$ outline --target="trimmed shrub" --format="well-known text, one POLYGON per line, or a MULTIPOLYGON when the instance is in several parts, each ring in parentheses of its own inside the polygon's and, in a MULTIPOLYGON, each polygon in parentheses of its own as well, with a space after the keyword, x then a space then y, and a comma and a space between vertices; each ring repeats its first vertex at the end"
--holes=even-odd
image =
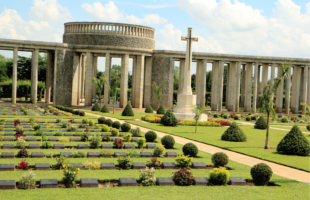
POLYGON ((251 121, 251 119, 248 115, 246 118, 246 121, 251 121))
POLYGON ((98 117, 98 123, 100 124, 104 124, 106 120, 104 117, 100 117, 99 119, 98 117))
POLYGON ((173 172, 173 176, 172 178, 174 182, 178 185, 186 186, 191 185, 193 184, 195 179, 191 172, 187 171, 187 169, 183 168, 185 169, 182 169, 176 172, 173 172))
POLYGON ((150 105, 145 109, 145 113, 153 113, 153 110, 151 106, 150 105))
POLYGON ((310 124, 306 126, 307 130, 310 131, 310 124))
POLYGON ((28 154, 27 149, 23 148, 25 149, 22 149, 18 152, 17 157, 23 158, 27 158, 28 156, 28 154))
POLYGON ((196 157, 196 156, 198 153, 198 149, 196 145, 192 143, 188 143, 184 145, 182 149, 184 155, 186 155, 192 157, 196 157))
POLYGON ((229 160, 228 156, 224 153, 222 152, 218 152, 216 153, 212 156, 211 160, 215 167, 224 167, 228 164, 229 160))
POLYGON ((302 133, 298 126, 294 125, 290 131, 280 142, 277 147, 277 151, 280 153, 288 155, 292 155, 307 156, 309 155, 309 142, 302 133))
POLYGON ((80 114, 80 116, 85 116, 85 112, 83 111, 81 111, 80 114))
POLYGON ((120 134, 119 133, 118 129, 112 128, 111 131, 111 136, 116 137, 120 134))
POLYGON ((165 126, 177 126, 178 121, 174 114, 173 114, 172 110, 168 110, 165 114, 161 119, 160 123, 165 126))
POLYGON ((124 136, 123 137, 123 141, 126 142, 130 142, 132 138, 132 134, 129 133, 124 136))
POLYGON ((262 130, 267 129, 267 123, 266 119, 262 116, 260 116, 256 121, 254 127, 256 129, 264 129, 262 130))
POLYGON ((133 137, 140 137, 141 135, 141 131, 139 127, 138 127, 134 129, 131 129, 130 132, 131 133, 133 137))
POLYGON ((273 172, 272 170, 267 164, 263 163, 261 163, 254 165, 251 169, 251 175, 253 179, 254 185, 259 186, 264 186, 268 185, 268 183, 270 179, 272 176, 273 172))
POLYGON ((120 129, 121 125, 119 121, 114 121, 112 124, 112 128, 120 129))
POLYGON ((101 108, 101 112, 105 113, 109 113, 109 109, 108 109, 107 105, 105 105, 101 108))
POLYGON ((110 127, 112 127, 113 121, 110 119, 106 119, 105 124, 109 126, 110 127))
POLYGON ((157 114, 165 114, 166 111, 165 110, 163 106, 161 104, 157 111, 157 114))
POLYGON ((226 141, 241 142, 245 142, 247 139, 245 135, 236 122, 233 122, 230 126, 224 133, 221 138, 221 139, 226 141))
POLYGON ((143 148, 143 146, 146 140, 144 139, 146 138, 140 138, 137 140, 138 148, 143 148))
POLYGON ((213 114, 214 119, 215 118, 218 118, 218 114, 214 113, 216 114, 213 114))
POLYGON ((93 107, 92 106, 92 111, 100 111, 100 106, 96 101, 93 107))
POLYGON ((193 159, 193 158, 188 156, 182 155, 180 155, 175 158, 175 159, 178 167, 185 168, 191 166, 193 159))
POLYGON ((107 125, 103 125, 101 129, 102 132, 109 132, 110 131, 110 127, 107 125))
POLYGON ((154 149, 153 153, 154 157, 160 157, 166 153, 166 150, 164 146, 160 144, 154 149))
POLYGON ((173 137, 169 135, 165 135, 167 136, 164 136, 161 140, 162 145, 167 149, 172 149, 174 147, 175 141, 173 137))
POLYGON ((157 134, 153 131, 149 131, 145 134, 145 138, 147 142, 154 142, 156 140, 157 136, 157 134))
POLYGON ((131 128, 131 125, 127 123, 123 123, 121 126, 121 131, 124 132, 129 132, 131 128))
POLYGON ((140 178, 139 178, 142 182, 141 181, 142 185, 143 186, 152 186, 156 185, 156 181, 155 170, 154 168, 148 168, 147 166, 145 170, 140 170, 140 178))
POLYGON ((36 181, 35 173, 31 170, 23 174, 19 180, 19 188, 24 189, 30 189, 35 187, 36 181))
POLYGON ((225 184, 229 181, 229 177, 230 175, 228 171, 225 167, 221 167, 219 168, 215 168, 211 171, 209 179, 209 182, 214 185, 227 185, 225 184))
POLYGON ((282 118, 281 121, 283 123, 288 123, 288 119, 285 117, 286 118, 282 118))
POLYGON ((239 120, 239 116, 235 115, 234 118, 234 120, 239 120))
POLYGON ((122 116, 134 116, 134 112, 133 111, 130 103, 128 103, 122 113, 122 116))

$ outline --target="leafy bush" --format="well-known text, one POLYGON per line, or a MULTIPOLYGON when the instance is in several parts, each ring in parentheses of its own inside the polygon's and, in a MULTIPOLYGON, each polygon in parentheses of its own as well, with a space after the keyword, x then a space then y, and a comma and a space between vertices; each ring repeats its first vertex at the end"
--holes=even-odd
POLYGON ((111 139, 110 135, 103 135, 102 140, 102 141, 107 142, 111 141, 111 139))
POLYGON ((262 116, 260 116, 255 123, 254 128, 257 129, 264 129, 262 130, 267 129, 267 123, 266 119, 262 116))
POLYGON ((123 123, 121 126, 121 131, 124 132, 129 132, 131 129, 131 125, 127 123, 123 123))
POLYGON ((285 117, 281 119, 281 122, 284 123, 288 123, 288 119, 285 117))
POLYGON ((39 124, 35 124, 37 125, 33 126, 33 128, 35 131, 40 129, 41 127, 41 125, 39 124))
POLYGON ((111 136, 116 137, 119 135, 119 130, 114 128, 112 128, 111 131, 111 136))
POLYGON ((113 121, 110 119, 106 119, 105 124, 109 126, 110 127, 112 127, 113 121))
POLYGON ((0 136, 0 141, 3 141, 4 139, 4 137, 0 136))
POLYGON ((173 176, 172 178, 174 182, 178 185, 186 186, 191 185, 193 184, 195 179, 192 174, 191 172, 187 171, 188 170, 184 168, 176 172, 173 172, 173 176))
POLYGON ((128 103, 122 113, 122 116, 134 116, 134 112, 133 111, 130 103, 128 103))
POLYGON ((50 152, 46 153, 46 157, 48 158, 52 158, 54 154, 53 151, 48 151, 50 152))
POLYGON ((307 130, 310 131, 310 124, 306 126, 307 130))
POLYGON ((94 126, 95 125, 95 121, 92 119, 91 118, 88 122, 89 127, 90 126, 94 126))
POLYGON ((252 116, 251 119, 251 120, 255 120, 256 122, 257 118, 256 116, 252 116))
POLYGON ((280 153, 288 155, 292 155, 307 156, 309 155, 309 142, 302 133, 298 126, 294 125, 290 131, 280 142, 277 147, 277 151, 280 153))
POLYGON ((48 149, 52 147, 53 146, 49 143, 51 142, 45 141, 41 143, 43 144, 42 145, 41 148, 44 149, 48 149))
POLYGON ((144 139, 146 138, 139 138, 137 141, 138 148, 143 148, 144 145, 146 140, 144 139))
POLYGON ((251 121, 251 119, 248 115, 246 118, 246 121, 251 121))
POLYGON ((242 130, 240 128, 237 124, 236 122, 233 122, 230 126, 224 133, 221 138, 223 140, 228 141, 241 142, 245 142, 247 138, 246 137, 242 130))
POLYGON ((62 132, 57 132, 53 135, 56 136, 63 136, 65 134, 62 132))
MULTIPOLYGON (((80 173, 80 169, 75 166, 71 166, 70 164, 66 164, 64 165, 63 166, 63 170, 61 170, 61 174, 62 172, 64 175, 63 179, 62 179, 65 186, 69 188, 71 188, 75 186, 76 184, 77 175, 81 174, 80 173)), ((86 169, 85 165, 84 166, 86 169)))
POLYGON ((109 132, 110 130, 109 126, 105 125, 103 125, 101 129, 102 132, 109 132))
POLYGON ((102 150, 101 152, 100 150, 100 155, 103 157, 111 157, 112 156, 112 152, 109 150, 102 150))
POLYGON ((213 114, 214 119, 215 118, 218 118, 218 114, 214 113, 216 114, 213 114))
POLYGON ((98 161, 95 160, 91 161, 85 161, 83 164, 84 168, 87 169, 93 170, 97 170, 101 168, 101 163, 98 161))
POLYGON ((80 114, 80 116, 85 116, 85 112, 83 111, 81 111, 80 114))
POLYGON ((172 110, 168 110, 161 119, 160 123, 165 126, 177 126, 178 122, 178 121, 174 114, 173 114, 172 110))
POLYGON ((214 185, 227 185, 225 184, 229 181, 229 177, 230 175, 228 171, 225 167, 221 167, 219 168, 215 168, 211 171, 209 179, 209 182, 214 185))
POLYGON ((17 157, 23 158, 27 158, 28 157, 28 153, 26 149, 24 149, 26 148, 22 149, 18 152, 17 157))
POLYGON ((153 153, 154 157, 159 157, 163 156, 166 152, 166 150, 164 146, 160 144, 158 145, 157 146, 154 150, 153 153))
POLYGON ((253 179, 254 185, 259 186, 264 186, 268 185, 268 183, 273 173, 272 169, 266 164, 264 163, 260 163, 255 165, 251 168, 251 175, 253 179))
POLYGON ((56 158, 57 166, 55 167, 60 168, 63 166, 63 165, 67 163, 68 156, 58 156, 60 157, 56 158))
POLYGON ((141 155, 141 151, 135 149, 131 149, 130 151, 129 149, 128 156, 130 156, 132 158, 140 158, 141 157, 140 153, 141 155))
POLYGON ((75 151, 77 152, 73 152, 73 157, 76 158, 85 158, 87 154, 85 153, 87 152, 79 151, 75 151))
POLYGON ((36 131, 35 135, 38 136, 42 136, 43 135, 43 131, 39 129, 39 130, 36 131))
POLYGON ((97 123, 94 127, 94 129, 101 129, 101 126, 98 124, 97 123))
POLYGON ((229 160, 228 156, 224 153, 222 152, 218 152, 212 155, 214 156, 212 156, 211 160, 215 167, 224 167, 228 164, 229 160))
POLYGON ((130 130, 130 134, 131 133, 133 137, 140 137, 141 135, 141 130, 138 126, 137 128, 133 129, 130 130))
POLYGON ((89 121, 87 118, 83 118, 82 121, 82 123, 88 124, 88 120, 89 121))
POLYGON ((23 174, 19 180, 19 188, 24 189, 29 189, 34 188, 36 182, 35 173, 31 170, 23 174))
POLYGON ((131 160, 130 156, 119 156, 117 161, 118 161, 119 168, 124 169, 130 169, 132 161, 131 160))
POLYGON ((28 168, 28 163, 26 162, 27 161, 22 159, 20 163, 18 163, 18 168, 21 170, 28 170, 29 166, 28 168))
POLYGON ((123 140, 118 138, 116 138, 113 144, 113 146, 117 148, 118 149, 122 149, 124 144, 123 140))
POLYGON ((101 110, 101 112, 105 113, 109 113, 109 109, 108 109, 107 105, 104 105, 101 110))
POLYGON ((157 136, 157 134, 153 131, 149 131, 145 134, 145 138, 147 142, 154 142, 156 140, 157 136))
POLYGON ((67 128, 68 132, 76 132, 77 131, 77 127, 75 125, 71 124, 67 124, 67 128))
POLYGON ((198 149, 196 145, 192 143, 188 143, 184 145, 182 149, 183 150, 183 154, 186 155, 190 156, 191 157, 196 157, 196 156, 198 153, 198 149))
POLYGON ((163 106, 161 104, 157 111, 157 114, 165 114, 166 112, 163 106))
POLYGON ((154 168, 149 168, 147 166, 145 170, 140 170, 140 179, 142 182, 142 186, 152 186, 156 185, 156 181, 155 170, 154 168))
POLYGON ((69 142, 69 138, 65 137, 60 137, 59 140, 59 142, 69 142))
POLYGON ((94 135, 96 136, 92 136, 89 141, 89 144, 90 148, 95 149, 100 147, 100 145, 101 137, 98 135, 94 135))
POLYGON ((160 168, 160 162, 157 157, 155 157, 150 160, 152 161, 147 161, 146 164, 149 168, 153 168, 158 169, 160 168))
POLYGON ((80 140, 83 141, 88 141, 89 140, 89 136, 87 132, 85 132, 81 135, 80 140))
POLYGON ((193 158, 188 156, 182 155, 178 156, 175 158, 175 159, 177 163, 178 166, 182 168, 185 168, 191 166, 191 164, 193 160, 193 158))
POLYGON ((16 147, 20 149, 24 149, 26 145, 26 142, 24 137, 19 137, 16 142, 16 147))
POLYGON ((121 125, 119 121, 115 121, 112 123, 112 127, 118 129, 120 129, 121 125))
POLYGON ((123 136, 123 141, 126 142, 130 142, 132 137, 132 134, 128 133, 127 135, 123 136))
POLYGON ((239 116, 237 115, 235 115, 234 118, 234 120, 239 120, 239 116))
POLYGON ((92 106, 92 111, 100 111, 100 106, 96 101, 93 107, 92 106))
POLYGON ((153 113, 154 112, 152 107, 150 105, 145 109, 145 113, 153 113))
POLYGON ((168 149, 172 149, 174 147, 175 141, 173 137, 169 135, 164 136, 161 140, 162 146, 163 144, 165 148, 168 149))
POLYGON ((104 117, 100 117, 99 119, 98 117, 98 123, 100 124, 104 124, 104 123, 106 119, 104 117))

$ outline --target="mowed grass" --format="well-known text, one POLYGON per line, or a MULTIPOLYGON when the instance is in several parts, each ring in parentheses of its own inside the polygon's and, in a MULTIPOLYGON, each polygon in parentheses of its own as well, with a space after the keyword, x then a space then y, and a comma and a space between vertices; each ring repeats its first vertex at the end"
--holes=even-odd
MULTIPOLYGON (((166 127, 159 124, 139 122, 137 121, 130 121, 130 123, 144 127, 163 132, 179 136, 212 145, 244 154, 259 158, 281 164, 306 171, 310 171, 310 157, 308 156, 304 157, 300 156, 292 156, 280 154, 277 153, 276 148, 281 139, 289 132, 278 130, 270 129, 269 147, 272 148, 267 150, 263 149, 265 142, 266 134, 266 130, 262 130, 254 129, 254 127, 249 125, 240 125, 240 128, 243 130, 247 137, 247 142, 230 142, 221 140, 221 136, 225 131, 228 127, 198 127, 198 132, 194 134, 195 126, 188 126, 166 127)), ((308 140, 310 139, 308 134, 304 134, 308 140)))
MULTIPOLYGON (((110 113, 104 113, 95 111, 83 110, 81 110, 86 112, 89 113, 101 115, 104 117, 104 116, 116 118, 120 120, 128 120, 141 119, 141 116, 144 115, 158 115, 155 113, 144 113, 136 112, 135 111, 134 116, 121 116, 122 112, 120 111, 115 112, 115 114, 113 114, 113 111, 110 111, 110 113)), ((90 116, 89 114, 88 116, 90 116)))

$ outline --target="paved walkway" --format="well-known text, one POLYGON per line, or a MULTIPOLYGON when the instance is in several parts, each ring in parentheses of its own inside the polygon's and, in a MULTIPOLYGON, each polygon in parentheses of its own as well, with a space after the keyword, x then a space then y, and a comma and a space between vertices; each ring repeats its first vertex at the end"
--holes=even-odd
MULTIPOLYGON (((190 142, 195 144, 198 148, 200 150, 208 153, 213 154, 220 151, 226 153, 229 157, 229 159, 239 163, 247 165, 252 167, 256 164, 261 163, 265 163, 269 165, 272 169, 274 174, 287 178, 302 182, 309 184, 310 184, 310 173, 296 169, 277 164, 256 158, 241 154, 223 149, 202 143, 194 141, 177 136, 173 135, 174 138, 176 142, 183 145, 190 142)), ((144 132, 150 131, 151 129, 146 128, 138 126, 131 124, 131 127, 134 128, 138 127, 144 132)), ((154 131, 157 133, 158 137, 164 137, 165 135, 169 135, 169 134, 157 131, 154 131)), ((120 122, 120 123, 124 123, 126 121, 110 117, 105 116, 105 118, 109 118, 115 121, 116 120, 120 122)), ((102 117, 102 115, 100 115, 89 113, 85 114, 97 117, 102 117)))

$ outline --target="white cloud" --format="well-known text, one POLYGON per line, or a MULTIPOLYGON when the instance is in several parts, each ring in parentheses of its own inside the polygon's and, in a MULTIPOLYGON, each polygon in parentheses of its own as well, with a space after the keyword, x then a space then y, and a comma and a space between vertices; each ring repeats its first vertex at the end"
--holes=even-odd
POLYGON ((70 12, 68 8, 66 7, 61 6, 57 1, 58 0, 44 0, 46 1, 40 0, 33 0, 34 4, 34 5, 31 9, 31 13, 29 13, 33 18, 40 21, 57 22, 67 22, 72 20, 72 17, 70 12))
POLYGON ((104 5, 103 6, 100 2, 96 2, 91 5, 87 3, 82 4, 82 8, 85 10, 86 14, 92 17, 102 21, 113 22, 122 22, 126 23, 143 24, 160 24, 168 22, 165 18, 160 18, 160 16, 156 14, 152 14, 144 15, 144 17, 143 18, 139 18, 133 15, 125 15, 121 12, 120 12, 118 8, 114 3, 115 2, 111 1, 110 2, 104 5))
POLYGON ((0 15, 0 38, 11 39, 28 40, 43 41, 58 42, 62 42, 61 36, 63 32, 60 30, 55 30, 48 22, 40 21, 42 22, 32 21, 24 21, 20 15, 19 16, 16 10, 9 9, 5 9, 0 15))

